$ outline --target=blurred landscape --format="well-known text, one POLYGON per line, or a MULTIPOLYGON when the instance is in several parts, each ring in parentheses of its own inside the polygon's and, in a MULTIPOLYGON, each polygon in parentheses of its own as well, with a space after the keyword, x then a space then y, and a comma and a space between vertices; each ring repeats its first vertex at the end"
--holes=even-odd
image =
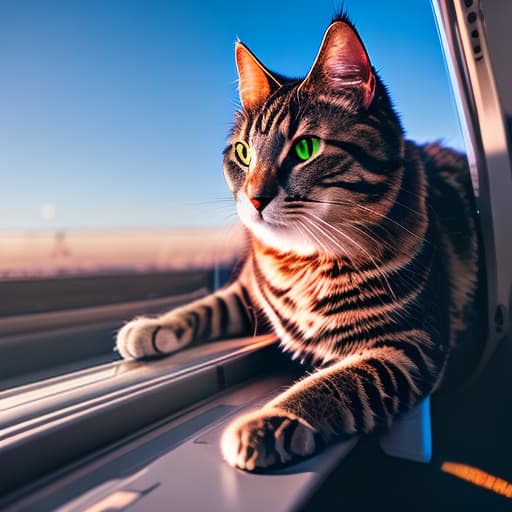
POLYGON ((231 227, 112 230, 26 231, 22 232, 8 231, 0 231, 0 280, 44 277, 94 275, 133 272, 159 272, 173 270, 203 269, 231 263, 244 247, 244 231, 238 224, 231 227))

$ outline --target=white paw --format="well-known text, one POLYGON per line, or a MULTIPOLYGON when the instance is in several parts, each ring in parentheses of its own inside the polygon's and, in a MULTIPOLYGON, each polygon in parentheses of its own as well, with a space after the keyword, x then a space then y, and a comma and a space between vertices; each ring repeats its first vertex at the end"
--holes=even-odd
POLYGON ((162 325, 158 318, 153 319, 149 318, 139 318, 129 322, 123 326, 117 335, 116 348, 120 355, 125 359, 140 359, 146 357, 162 356, 176 351, 182 348, 189 343, 192 335, 190 328, 185 324, 181 325, 181 322, 172 323, 169 325, 162 325))
POLYGON ((312 456, 320 447, 318 433, 305 422, 299 418, 284 411, 271 408, 265 408, 236 418, 224 431, 221 441, 221 449, 224 459, 231 465, 249 471, 276 468, 297 462, 305 457, 312 456))

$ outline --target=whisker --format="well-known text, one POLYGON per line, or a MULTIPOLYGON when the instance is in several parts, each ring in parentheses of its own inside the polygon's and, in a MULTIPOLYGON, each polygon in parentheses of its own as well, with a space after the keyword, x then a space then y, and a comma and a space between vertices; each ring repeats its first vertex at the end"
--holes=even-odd
POLYGON ((334 238, 326 233, 326 232, 321 230, 319 225, 314 222, 310 219, 307 219, 309 222, 311 226, 315 226, 320 232, 323 236, 325 236, 339 249, 350 259, 351 259, 349 254, 347 250, 334 238))
POLYGON ((385 219, 401 228, 412 236, 419 240, 423 242, 429 242, 423 237, 421 237, 414 233, 398 222, 386 215, 376 211, 370 208, 351 201, 335 201, 321 200, 311 199, 303 199, 304 201, 309 202, 323 204, 328 204, 344 206, 354 206, 370 212, 385 219))
MULTIPOLYGON (((313 219, 309 218, 304 218, 304 221, 308 222, 311 228, 315 228, 318 234, 322 236, 327 237, 330 242, 334 244, 335 247, 342 251, 347 259, 348 259, 351 266, 351 270, 360 276, 360 272, 357 267, 354 263, 349 252, 341 245, 340 245, 338 241, 323 230, 313 219)), ((329 254, 328 246, 322 245, 327 254, 329 254)), ((336 260, 341 261, 338 255, 336 255, 336 250, 334 256, 336 260)))
POLYGON ((389 283, 388 279, 382 271, 380 267, 370 253, 354 240, 344 232, 328 223, 320 217, 310 212, 310 214, 334 231, 344 237, 352 243, 362 251, 370 260, 373 264, 376 270, 378 275, 383 278, 390 292, 394 299, 398 299, 389 283))
POLYGON ((350 229, 354 229, 368 238, 377 245, 383 245, 391 251, 395 251, 396 248, 397 247, 390 242, 382 238, 377 238, 375 234, 370 230, 366 231, 365 229, 367 226, 362 223, 358 224, 350 223, 349 225, 350 229))
POLYGON ((221 203, 229 203, 235 206, 235 204, 233 200, 233 198, 216 198, 218 199, 213 199, 201 201, 193 201, 186 203, 193 206, 198 205, 207 205, 221 203))
MULTIPOLYGON (((304 223, 299 220, 296 222, 299 222, 302 227, 308 232, 319 245, 323 251, 327 254, 329 253, 328 249, 322 242, 314 233, 311 229, 307 227, 304 223)), ((306 220, 308 219, 303 219, 306 220)))
MULTIPOLYGON (((353 262, 348 252, 333 238, 326 233, 314 220, 309 218, 307 219, 311 226, 316 228, 319 232, 325 236, 328 236, 329 238, 336 246, 344 251, 351 265, 352 272, 356 274, 361 279, 361 283, 365 281, 358 268, 353 262)), ((383 299, 379 298, 380 302, 384 307, 386 305, 383 299)), ((379 269, 377 267, 377 273, 380 277, 379 269)))

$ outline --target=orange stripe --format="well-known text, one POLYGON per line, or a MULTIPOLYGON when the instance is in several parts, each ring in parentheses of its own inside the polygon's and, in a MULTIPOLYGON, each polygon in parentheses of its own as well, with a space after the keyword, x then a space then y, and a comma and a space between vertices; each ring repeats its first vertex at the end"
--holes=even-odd
POLYGON ((443 471, 485 489, 506 497, 508 498, 512 498, 512 484, 500 478, 490 474, 484 471, 469 465, 452 462, 444 462, 441 467, 441 471, 443 471))

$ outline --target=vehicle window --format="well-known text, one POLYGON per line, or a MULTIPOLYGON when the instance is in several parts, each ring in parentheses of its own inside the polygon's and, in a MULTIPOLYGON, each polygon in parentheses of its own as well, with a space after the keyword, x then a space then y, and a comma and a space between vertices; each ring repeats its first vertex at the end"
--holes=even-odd
MULTIPOLYGON (((196 274, 220 266, 229 267, 240 250, 242 233, 232 228, 237 215, 222 173, 222 152, 238 100, 233 49, 237 37, 244 41, 268 67, 290 76, 305 75, 314 60, 323 32, 333 12, 333 2, 260 1, 255 9, 235 1, 207 2, 42 2, 27 0, 0 3, 0 228, 0 319, 163 297, 214 285, 210 275, 196 274)), ((442 140, 448 145, 463 150, 463 142, 429 0, 412 2, 367 0, 346 2, 346 7, 363 36, 371 59, 391 92, 409 137, 418 141, 442 140)))

